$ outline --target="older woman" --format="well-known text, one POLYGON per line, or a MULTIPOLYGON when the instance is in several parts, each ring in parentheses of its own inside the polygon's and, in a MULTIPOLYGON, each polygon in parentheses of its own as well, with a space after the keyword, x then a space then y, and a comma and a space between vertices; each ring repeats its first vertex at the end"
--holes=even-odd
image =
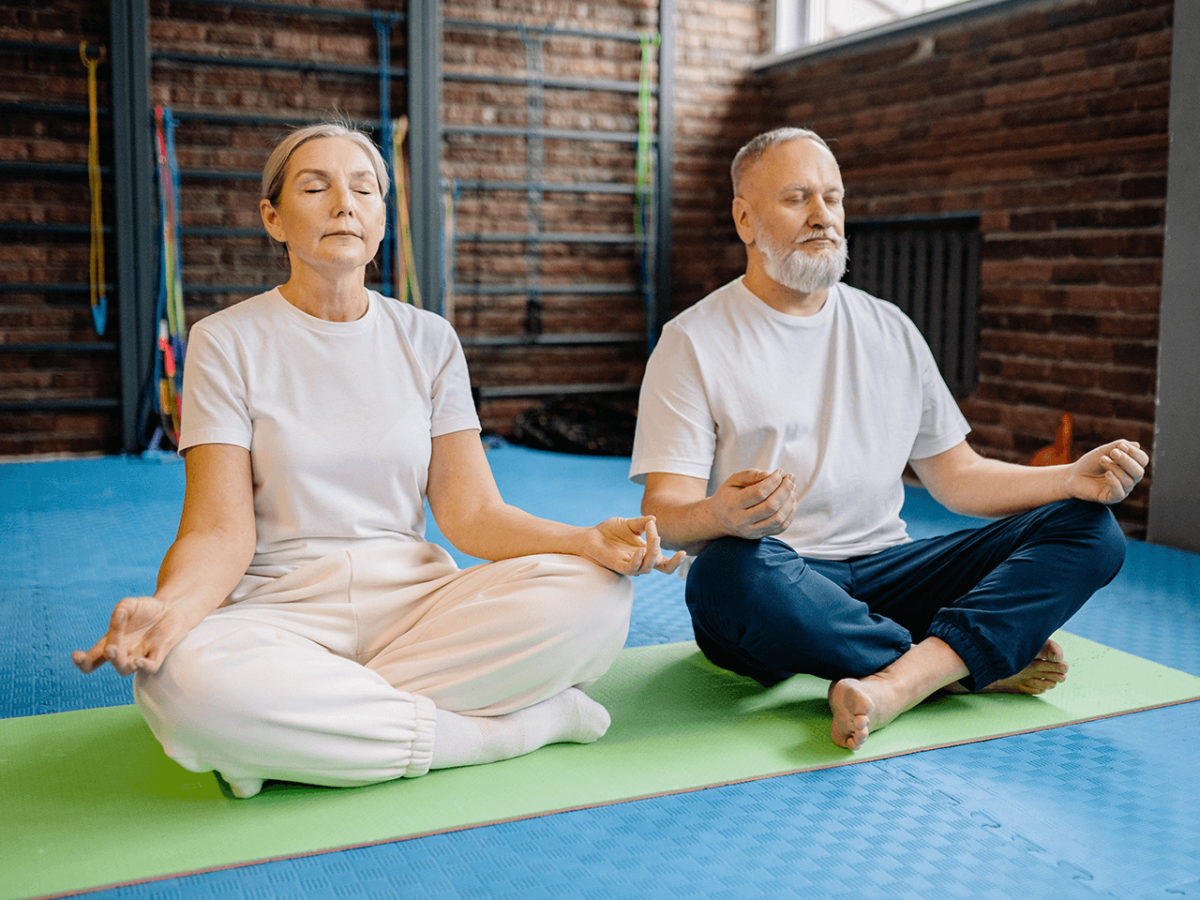
POLYGON ((192 771, 218 770, 238 797, 253 796, 268 778, 337 786, 363 784, 518 756, 551 742, 594 742, 609 726, 607 711, 580 690, 606 671, 625 640, 632 598, 630 576, 678 565, 661 555, 653 518, 611 519, 591 528, 570 527, 534 517, 502 502, 482 449, 463 353, 447 321, 365 289, 365 271, 383 238, 387 177, 382 158, 368 138, 338 124, 295 131, 275 149, 264 171, 261 215, 269 235, 286 245, 291 275, 284 285, 204 319, 191 332, 185 377, 181 452, 186 454, 187 485, 179 534, 163 560, 154 596, 122 599, 100 641, 72 658, 85 673, 109 661, 121 674, 136 673, 133 692, 145 719, 170 756, 192 771), (459 571, 447 553, 423 538, 426 498, 445 536, 465 554, 496 561, 459 571))

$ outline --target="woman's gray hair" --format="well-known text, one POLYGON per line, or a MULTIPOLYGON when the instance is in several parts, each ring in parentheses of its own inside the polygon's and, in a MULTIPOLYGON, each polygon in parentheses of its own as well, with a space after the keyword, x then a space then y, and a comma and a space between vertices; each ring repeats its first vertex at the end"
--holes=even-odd
POLYGON ((281 194, 291 156, 302 145, 313 140, 332 137, 346 138, 362 148, 370 160, 378 182, 381 194, 386 196, 389 186, 389 179, 385 162, 380 151, 366 134, 351 126, 340 122, 327 122, 296 129, 286 136, 273 150, 264 168, 262 179, 262 199, 266 199, 274 206, 281 194))
POLYGON ((743 146, 735 156, 731 165, 731 173, 734 195, 738 196, 741 181, 747 171, 753 164, 757 163, 769 148, 798 139, 807 139, 815 142, 832 153, 832 149, 828 145, 819 135, 808 129, 793 127, 780 127, 759 135, 743 146))

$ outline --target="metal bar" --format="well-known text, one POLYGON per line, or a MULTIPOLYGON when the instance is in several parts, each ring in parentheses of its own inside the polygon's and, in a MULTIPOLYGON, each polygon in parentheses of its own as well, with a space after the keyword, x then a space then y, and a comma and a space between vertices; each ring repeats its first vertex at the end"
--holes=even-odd
POLYGON ((155 225, 157 217, 154 194, 153 131, 151 122, 148 0, 112 0, 110 8, 113 112, 114 185, 118 268, 121 378, 120 402, 124 450, 132 453, 141 449, 138 421, 140 402, 151 378, 156 334, 154 318, 157 295, 155 225))
POLYGON ((442 53, 442 18, 440 0, 410 0, 407 39, 409 77, 407 81, 409 128, 408 132, 411 192, 412 237, 416 279, 425 308, 444 313, 443 298, 440 294, 441 272, 440 251, 443 209, 440 193, 440 116, 442 53))
MULTIPOLYGON (((27 233, 50 234, 91 234, 91 229, 90 225, 63 223, 0 223, 0 233, 27 233)), ((112 232, 111 226, 103 226, 103 232, 107 234, 112 232)))
MULTIPOLYGON (((193 65, 238 68, 276 69, 306 72, 333 73, 377 77, 380 69, 374 66, 362 66, 315 62, 308 60, 290 60, 216 56, 170 52, 153 52, 150 61, 178 62, 193 65)), ((389 74, 393 77, 404 78, 408 75, 405 68, 389 67, 389 74)))
MULTIPOLYGON (((15 173, 24 175, 28 177, 39 175, 87 175, 89 170, 87 164, 49 163, 6 161, 0 161, 0 173, 15 173)), ((103 166, 99 169, 102 175, 111 174, 111 167, 103 166)))
POLYGON ((45 52, 61 52, 70 55, 78 55, 79 51, 78 44, 57 44, 23 41, 2 40, 0 44, 0 52, 24 52, 28 51, 45 52))
MULTIPOLYGON (((595 79, 587 80, 550 77, 540 82, 545 88, 567 90, 602 91, 637 94, 640 86, 634 81, 595 79)), ((536 80, 530 77, 490 75, 469 73, 443 72, 443 80, 473 83, 524 85, 534 84, 536 80)))
POLYGON ((936 213, 906 214, 879 218, 869 218, 865 217, 847 218, 845 222, 846 227, 893 226, 903 223, 919 224, 924 223, 942 223, 965 222, 980 219, 981 213, 977 211, 952 211, 954 212, 936 213))
MULTIPOLYGON (((90 292, 90 284, 86 283, 0 283, 0 292, 7 293, 64 293, 73 292, 86 293, 90 292)), ((106 284, 106 291, 110 296, 116 292, 115 285, 106 284)))
MULTIPOLYGON (((191 5, 216 6, 289 15, 353 19, 371 20, 375 10, 355 10, 293 5, 253 0, 183 0, 191 5)), ((398 15, 385 10, 378 11, 388 15, 398 15)), ((398 14, 400 19, 405 19, 404 14, 398 14)))
POLYGON ((672 314, 672 285, 671 261, 673 186, 674 98, 675 88, 675 0, 659 0, 659 27, 660 39, 658 63, 657 144, 654 208, 655 272, 654 280, 656 297, 653 313, 655 321, 647 323, 648 333, 656 338, 672 314))
POLYGON ((262 176, 261 172, 239 171, 232 170, 228 171, 192 169, 180 169, 181 178, 187 180, 236 180, 259 181, 262 176))
POLYGON ((466 284, 456 283, 455 290, 456 294, 471 295, 515 295, 544 294, 559 295, 636 294, 640 286, 634 283, 626 284, 525 284, 466 284))
POLYGON ((442 127, 442 133, 448 135, 473 135, 495 137, 539 137, 552 139, 625 143, 635 143, 638 136, 636 132, 559 129, 498 126, 470 126, 448 125, 442 127))
POLYGON ((456 179, 456 185, 465 190, 486 190, 524 192, 531 190, 538 190, 549 193, 557 192, 570 193, 593 193, 634 194, 637 188, 633 185, 619 184, 601 182, 545 182, 456 179))
POLYGON ((637 392, 640 388, 640 384, 597 383, 593 384, 528 385, 520 386, 480 386, 476 389, 481 399, 568 394, 580 394, 637 392))
MULTIPOLYGON (((77 106, 73 105, 19 102, 15 103, 0 103, 0 112, 17 114, 26 113, 44 113, 53 115, 90 116, 90 110, 87 105, 77 106)), ((97 113, 101 116, 107 116, 110 112, 110 108, 97 106, 97 113)))
POLYGON ((107 353, 115 352, 119 349, 117 341, 82 341, 80 342, 54 342, 0 343, 0 352, 20 352, 29 353, 52 352, 84 352, 107 353))
POLYGON ((604 345, 645 343, 646 335, 639 333, 577 333, 552 335, 545 334, 504 336, 460 336, 460 343, 465 347, 521 347, 533 345, 550 346, 604 345))
POLYGON ((82 410, 119 408, 122 402, 115 398, 82 398, 75 400, 10 401, 0 402, 0 412, 14 412, 68 410, 77 409, 82 410))
MULTIPOLYGON (((178 121, 196 121, 212 123, 261 125, 270 125, 285 128, 296 127, 323 122, 320 118, 241 115, 188 110, 171 110, 178 121)), ((365 119, 352 122, 353 126, 376 128, 381 122, 377 119, 365 119)))
POLYGON ((254 296, 273 290, 278 285, 244 285, 222 284, 189 284, 185 282, 183 286, 184 293, 192 293, 216 295, 225 294, 244 294, 248 296, 254 296))
POLYGON ((588 234, 543 232, 539 233, 480 233, 460 234, 456 240, 463 242, 502 243, 513 242, 568 243, 622 244, 638 245, 645 242, 647 238, 640 238, 633 234, 588 234))
POLYGON ((185 237, 192 236, 217 237, 264 237, 268 236, 263 228, 222 226, 189 226, 179 228, 180 235, 185 237))
POLYGON ((448 29, 505 31, 543 37, 580 37, 639 43, 641 36, 638 31, 591 31, 579 29, 562 29, 553 27, 533 28, 518 24, 484 22, 456 19, 445 19, 443 24, 448 29))

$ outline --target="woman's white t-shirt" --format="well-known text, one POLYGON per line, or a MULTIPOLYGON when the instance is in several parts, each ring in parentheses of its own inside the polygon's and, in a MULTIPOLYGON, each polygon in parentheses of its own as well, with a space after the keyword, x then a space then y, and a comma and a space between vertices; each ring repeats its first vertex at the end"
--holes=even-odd
POLYGON ((257 547, 247 575, 278 577, 309 561, 370 541, 424 541, 424 503, 432 437, 480 427, 471 396, 466 362, 452 326, 439 316, 370 291, 367 313, 355 322, 331 322, 312 317, 293 306, 275 289, 205 318, 192 327, 186 354, 180 451, 209 442, 246 447, 251 453, 257 547))

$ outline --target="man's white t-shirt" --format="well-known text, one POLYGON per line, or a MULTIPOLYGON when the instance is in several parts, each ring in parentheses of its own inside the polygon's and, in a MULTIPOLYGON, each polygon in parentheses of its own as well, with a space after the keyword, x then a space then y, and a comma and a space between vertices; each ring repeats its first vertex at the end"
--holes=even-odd
POLYGON ((900 513, 904 498, 902 476, 907 460, 931 457, 959 444, 970 431, 916 326, 895 306, 842 283, 830 288, 826 303, 816 315, 803 317, 779 313, 757 297, 738 279, 714 292, 667 324, 649 361, 641 392, 630 478, 644 485, 646 473, 660 472, 706 479, 709 496, 731 475, 747 468, 794 473, 800 503, 790 528, 777 536, 805 557, 840 560, 872 554, 910 540, 900 513))
POLYGON ((441 317, 370 291, 366 315, 349 323, 316 319, 293 306, 275 289, 205 318, 192 327, 186 356, 180 452, 200 444, 223 443, 246 447, 251 453, 257 545, 248 575, 278 577, 310 561, 369 541, 424 541, 424 504, 432 436, 481 427, 472 401, 466 363, 452 326, 441 317))

